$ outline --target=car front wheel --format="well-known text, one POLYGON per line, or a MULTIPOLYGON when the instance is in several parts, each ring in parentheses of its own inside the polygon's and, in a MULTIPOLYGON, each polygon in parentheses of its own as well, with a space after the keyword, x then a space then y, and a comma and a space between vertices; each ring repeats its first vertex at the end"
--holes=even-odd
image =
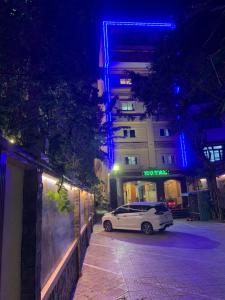
POLYGON ((105 221, 103 225, 105 230, 105 231, 110 232, 111 232, 113 228, 112 227, 112 223, 109 221, 105 221))
POLYGON ((153 229, 152 225, 148 222, 144 222, 141 227, 142 232, 147 235, 149 235, 153 234, 153 229))

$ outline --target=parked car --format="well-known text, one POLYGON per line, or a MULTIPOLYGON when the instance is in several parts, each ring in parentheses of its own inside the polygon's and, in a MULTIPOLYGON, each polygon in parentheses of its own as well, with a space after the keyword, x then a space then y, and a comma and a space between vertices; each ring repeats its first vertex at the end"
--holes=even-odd
POLYGON ((115 210, 111 212, 105 214, 102 218, 102 224, 105 230, 109 232, 115 229, 135 230, 139 230, 146 234, 153 234, 154 231, 163 231, 169 226, 173 225, 173 219, 172 214, 165 204, 160 202, 133 202, 119 207, 115 210))

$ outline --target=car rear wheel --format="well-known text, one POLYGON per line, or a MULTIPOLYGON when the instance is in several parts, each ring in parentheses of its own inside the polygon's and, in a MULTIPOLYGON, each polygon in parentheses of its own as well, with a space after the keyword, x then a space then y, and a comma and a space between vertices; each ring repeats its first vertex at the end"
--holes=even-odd
POLYGON ((110 232, 111 232, 113 228, 112 227, 112 223, 109 221, 105 221, 103 225, 105 230, 105 231, 110 232))
POLYGON ((147 235, 149 235, 153 234, 153 228, 151 224, 152 223, 146 222, 144 222, 141 227, 142 232, 147 235))

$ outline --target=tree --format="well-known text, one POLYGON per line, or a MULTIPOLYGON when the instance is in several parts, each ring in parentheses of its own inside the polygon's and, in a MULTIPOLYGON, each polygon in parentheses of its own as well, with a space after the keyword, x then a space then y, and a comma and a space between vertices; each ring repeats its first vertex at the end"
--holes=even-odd
POLYGON ((12 137, 21 145, 40 159, 41 153, 45 153, 57 171, 68 174, 79 179, 84 183, 90 186, 97 181, 94 171, 94 158, 102 156, 100 148, 104 138, 104 133, 101 128, 102 113, 100 107, 101 100, 98 96, 95 84, 97 77, 97 55, 93 41, 93 36, 96 36, 96 20, 92 13, 92 1, 86 1, 84 5, 81 1, 51 1, 14 0, 1 2, 0 8, 0 133, 6 137, 12 137))
POLYGON ((200 174, 207 176, 211 192, 217 205, 218 204, 217 189, 215 179, 215 164, 210 163, 210 161, 204 154, 203 149, 206 144, 206 131, 210 128, 220 126, 224 122, 225 110, 225 67, 224 63, 225 57, 225 5, 219 5, 219 1, 202 1, 192 7, 185 17, 178 21, 176 29, 166 34, 156 47, 153 61, 150 66, 148 76, 144 76, 132 73, 133 90, 136 97, 144 102, 146 109, 146 115, 164 115, 170 120, 172 128, 174 132, 183 132, 190 145, 196 159, 192 161, 188 171, 193 175, 200 174))

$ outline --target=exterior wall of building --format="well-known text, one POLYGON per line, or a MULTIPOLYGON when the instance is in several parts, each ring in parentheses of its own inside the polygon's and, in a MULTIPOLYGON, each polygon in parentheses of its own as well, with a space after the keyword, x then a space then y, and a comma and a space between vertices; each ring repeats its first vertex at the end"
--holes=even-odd
MULTIPOLYGON (((142 120, 139 119, 144 113, 144 107, 142 102, 135 101, 131 101, 132 97, 131 87, 124 88, 122 85, 119 87, 110 89, 113 96, 117 96, 118 99, 113 110, 114 114, 114 128, 120 128, 120 130, 116 131, 114 135, 115 155, 115 163, 120 164, 122 170, 125 171, 137 170, 141 171, 147 168, 162 168, 179 169, 181 163, 178 150, 177 149, 177 136, 172 135, 168 136, 160 136, 160 129, 168 129, 168 121, 157 121, 150 118, 142 120), (125 165, 125 156, 133 156, 137 157, 137 165, 125 165), (133 104, 133 110, 129 111, 121 111, 122 106, 125 102, 133 104), (162 157, 164 155, 173 155, 174 160, 171 164, 166 160, 163 164, 162 157), (133 129, 135 132, 135 137, 124 136, 124 131, 128 132, 133 129)), ((147 63, 140 63, 137 62, 133 63, 119 63, 113 65, 112 74, 120 75, 122 79, 124 75, 120 73, 121 69, 117 70, 115 66, 126 66, 130 71, 134 65, 135 67, 132 71, 138 71, 143 74, 146 70, 147 63)))

